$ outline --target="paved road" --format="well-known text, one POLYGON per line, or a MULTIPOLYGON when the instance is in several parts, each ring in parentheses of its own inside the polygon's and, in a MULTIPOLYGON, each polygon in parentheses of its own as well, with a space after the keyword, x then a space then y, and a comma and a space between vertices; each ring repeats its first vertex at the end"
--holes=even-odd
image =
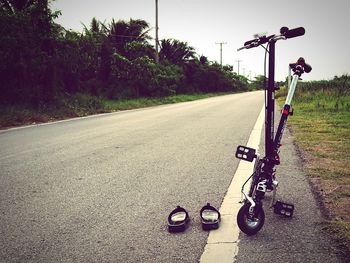
POLYGON ((199 259, 206 243, 207 233, 201 231, 198 216, 199 209, 208 201, 219 207, 231 180, 238 162, 232 155, 237 144, 246 141, 263 103, 262 92, 246 94, 240 94, 192 102, 120 113, 11 131, 0 134, 1 153, 0 157, 1 181, 0 197, 1 221, 1 260, 7 262, 170 262, 174 261, 193 262, 199 259), (193 219, 193 225, 185 234, 173 235, 166 232, 166 216, 178 203, 188 209, 193 219))
MULTIPOLYGON (((219 208, 239 162, 233 157, 236 146, 247 141, 263 103, 263 92, 252 92, 139 110, 129 111, 8 131, 0 133, 0 262, 197 262, 203 252, 209 233, 200 230, 199 210, 208 201, 219 208), (166 231, 166 219, 168 214, 177 204, 189 209, 192 224, 185 233, 171 234, 166 231)), ((249 254, 260 250, 264 251, 263 239, 270 243, 283 244, 281 233, 270 238, 270 227, 265 227, 252 243, 242 235, 237 262, 256 262, 249 254)), ((312 247, 317 247, 317 236, 312 236, 312 247)), ((302 247, 297 252, 302 256, 302 247)), ((293 238, 292 233, 287 239, 293 238)))

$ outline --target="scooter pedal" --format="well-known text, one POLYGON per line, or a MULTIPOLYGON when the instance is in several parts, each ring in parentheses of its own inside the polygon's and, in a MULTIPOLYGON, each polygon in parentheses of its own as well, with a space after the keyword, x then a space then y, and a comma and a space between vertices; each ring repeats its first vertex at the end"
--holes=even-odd
POLYGON ((294 209, 294 205, 292 204, 284 203, 280 201, 277 201, 274 206, 274 213, 285 216, 286 217, 292 217, 293 215, 294 209))
POLYGON ((236 152, 235 154, 236 158, 244 160, 251 162, 257 157, 255 149, 240 145, 240 146, 237 147, 236 152))

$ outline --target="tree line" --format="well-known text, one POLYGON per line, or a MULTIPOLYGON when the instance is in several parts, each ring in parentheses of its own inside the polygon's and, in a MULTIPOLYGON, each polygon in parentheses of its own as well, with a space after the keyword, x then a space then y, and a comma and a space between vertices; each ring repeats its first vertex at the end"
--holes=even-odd
POLYGON ((249 89, 247 79, 232 72, 232 67, 228 66, 221 67, 218 63, 208 61, 207 57, 196 54, 195 49, 184 42, 174 39, 164 39, 160 41, 159 64, 155 60, 155 48, 150 43, 151 38, 149 34, 150 26, 146 21, 138 19, 122 20, 113 20, 108 23, 104 23, 93 18, 90 25, 85 25, 82 33, 66 29, 53 21, 61 14, 50 10, 50 0, 0 0, 0 103, 5 105, 14 104, 29 105, 35 107, 43 107, 47 105, 54 104, 65 96, 81 93, 113 99, 123 99, 145 97, 159 97, 180 94, 241 91, 249 89))

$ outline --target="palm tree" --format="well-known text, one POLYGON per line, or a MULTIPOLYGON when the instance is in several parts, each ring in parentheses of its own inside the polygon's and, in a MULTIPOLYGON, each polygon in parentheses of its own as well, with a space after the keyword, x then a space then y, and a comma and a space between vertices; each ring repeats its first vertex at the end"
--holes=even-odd
POLYGON ((90 27, 92 32, 96 33, 100 33, 101 31, 100 26, 100 22, 94 17, 91 22, 90 27))
POLYGON ((130 18, 129 25, 129 33, 131 37, 132 35, 132 41, 135 41, 144 42, 152 38, 149 37, 148 34, 150 30, 149 25, 146 21, 138 19, 135 20, 131 19, 130 18))
POLYGON ((178 40, 172 39, 163 39, 161 42, 159 55, 161 59, 166 60, 174 64, 182 64, 182 63, 191 59, 195 58, 195 52, 193 47, 189 46, 186 42, 182 42, 178 40))
POLYGON ((34 4, 35 0, 0 0, 0 9, 12 13, 10 14, 14 14, 20 11, 22 11, 34 4))
POLYGON ((201 55, 199 59, 200 63, 203 65, 209 64, 208 63, 208 58, 206 56, 202 55, 201 55))
POLYGON ((109 31, 106 25, 103 23, 99 21, 94 17, 91 21, 90 26, 91 27, 88 27, 84 24, 82 24, 84 28, 83 34, 88 38, 94 42, 96 43, 100 43, 101 42, 108 37, 108 33, 109 31))
POLYGON ((122 20, 115 22, 113 19, 110 25, 109 35, 113 45, 120 54, 126 55, 126 47, 127 43, 133 42, 133 41, 145 43, 146 45, 147 40, 151 38, 148 35, 149 30, 149 25, 146 21, 137 19, 138 20, 130 19, 130 21, 126 22, 122 20))

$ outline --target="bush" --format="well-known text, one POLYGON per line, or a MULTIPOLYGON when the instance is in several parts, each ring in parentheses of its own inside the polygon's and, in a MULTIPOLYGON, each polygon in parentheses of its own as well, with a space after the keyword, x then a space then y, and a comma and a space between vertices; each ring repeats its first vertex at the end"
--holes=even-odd
POLYGON ((6 105, 25 105, 39 110, 60 104, 60 99, 73 98, 78 101, 72 103, 73 107, 81 106, 84 110, 99 107, 99 100, 92 101, 91 96, 119 99, 146 97, 160 97, 188 93, 223 92, 241 90, 248 90, 245 82, 240 80, 232 72, 232 67, 226 66, 222 67, 216 63, 212 64, 203 56, 197 59, 193 48, 186 43, 176 40, 163 41, 162 49, 160 53, 161 63, 156 63, 154 59, 155 50, 147 41, 148 23, 142 20, 136 20, 112 22, 109 27, 94 19, 90 31, 86 26, 84 33, 80 34, 73 31, 68 31, 52 21, 59 14, 51 12, 47 5, 47 1, 33 1, 21 10, 6 9, 4 4, 0 10, 0 103, 6 105), (88 94, 84 98, 82 94, 88 94))

